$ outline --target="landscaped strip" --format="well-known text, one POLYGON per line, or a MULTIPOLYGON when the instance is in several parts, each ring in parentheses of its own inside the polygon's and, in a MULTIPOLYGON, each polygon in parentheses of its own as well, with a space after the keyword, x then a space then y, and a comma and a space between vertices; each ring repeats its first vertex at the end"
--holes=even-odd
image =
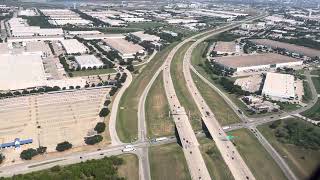
POLYGON ((117 117, 116 128, 119 137, 121 141, 125 142, 129 142, 137 140, 138 135, 138 119, 137 115, 138 109, 138 105, 140 97, 153 75, 157 70, 163 63, 168 54, 171 50, 177 43, 172 44, 156 54, 156 56, 145 66, 140 68, 141 72, 139 74, 135 75, 133 80, 131 84, 123 95, 119 104, 119 108, 117 117))
POLYGON ((163 81, 163 76, 161 72, 159 75, 152 86, 147 96, 146 101, 145 107, 147 128, 148 130, 148 137, 152 137, 151 138, 163 136, 174 135, 174 124, 171 118, 170 117, 169 110, 170 110, 168 102, 166 96, 163 81))
POLYGON ((200 150, 204 159, 209 172, 212 179, 223 180, 234 180, 233 176, 228 167, 225 163, 219 151, 214 142, 210 139, 204 137, 198 139, 200 146, 200 150))
POLYGON ((175 143, 171 144, 151 147, 149 151, 149 158, 150 162, 151 178, 153 180, 191 180, 190 174, 189 173, 187 164, 185 159, 184 154, 181 148, 177 143, 175 143))
POLYGON ((208 85, 194 73, 192 71, 192 77, 199 91, 214 114, 221 126, 241 122, 240 118, 237 115, 233 110, 225 101, 221 96, 208 85))
POLYGON ((256 179, 263 180, 277 179, 278 180, 285 180, 286 178, 279 166, 276 163, 270 155, 258 141, 250 131, 246 129, 239 129, 241 130, 236 130, 229 133, 231 135, 235 137, 233 141, 240 154, 248 166, 251 170, 256 179))

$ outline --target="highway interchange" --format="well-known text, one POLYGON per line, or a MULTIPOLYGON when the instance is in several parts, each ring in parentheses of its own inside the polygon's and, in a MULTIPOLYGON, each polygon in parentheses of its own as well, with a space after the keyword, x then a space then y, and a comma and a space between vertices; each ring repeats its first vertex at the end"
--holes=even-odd
MULTIPOLYGON (((188 89, 202 115, 202 118, 221 153, 224 160, 229 168, 235 179, 255 179, 253 175, 232 143, 225 139, 226 135, 219 123, 199 92, 192 79, 191 70, 212 88, 219 93, 228 104, 241 119, 243 122, 230 125, 230 127, 227 131, 243 128, 248 128, 254 133, 259 141, 270 154, 284 172, 288 179, 297 179, 281 156, 273 148, 258 130, 256 127, 261 124, 284 118, 298 114, 312 107, 316 102, 318 97, 311 79, 309 72, 305 73, 308 81, 311 86, 312 93, 314 96, 312 102, 306 106, 289 113, 285 112, 276 117, 270 116, 259 118, 250 118, 238 112, 238 107, 222 92, 199 73, 195 69, 190 62, 192 50, 200 43, 209 37, 223 32, 238 26, 245 22, 264 17, 264 14, 252 19, 239 22, 216 29, 201 33, 186 39, 174 47, 161 67, 156 71, 140 97, 138 108, 138 140, 132 143, 137 150, 133 153, 137 155, 139 159, 139 177, 144 180, 151 179, 148 155, 148 147, 170 143, 177 141, 175 137, 170 137, 166 140, 161 142, 150 143, 147 134, 147 130, 145 116, 145 104, 148 93, 155 80, 163 70, 163 75, 166 93, 173 118, 177 128, 190 173, 193 179, 211 179, 198 147, 199 145, 195 134, 192 129, 184 109, 180 104, 176 95, 170 72, 170 68, 171 62, 176 52, 186 43, 191 41, 194 42, 189 48, 184 57, 183 70, 184 75, 187 82, 188 89), (195 41, 199 36, 200 38, 195 41)), ((0 176, 10 176, 17 174, 26 173, 52 167, 56 165, 65 165, 72 164, 91 159, 98 159, 107 156, 123 154, 122 150, 126 144, 121 142, 116 132, 116 122, 118 106, 122 95, 130 85, 132 77, 129 71, 125 71, 128 75, 127 79, 118 93, 114 100, 110 117, 110 133, 112 144, 104 148, 83 152, 74 153, 60 157, 52 157, 40 162, 34 161, 27 161, 21 164, 10 166, 0 168, 0 176)))

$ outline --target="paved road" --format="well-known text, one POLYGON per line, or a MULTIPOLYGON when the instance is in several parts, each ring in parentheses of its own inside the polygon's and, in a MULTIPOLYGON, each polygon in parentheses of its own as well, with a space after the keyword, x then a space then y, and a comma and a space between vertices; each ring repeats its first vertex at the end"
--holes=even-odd
POLYGON ((116 122, 119 105, 121 98, 126 89, 128 88, 132 81, 132 76, 130 72, 126 69, 124 69, 124 71, 127 75, 127 78, 123 85, 120 89, 113 101, 110 117, 109 126, 109 131, 112 145, 117 145, 122 144, 117 134, 116 127, 116 122))
POLYGON ((255 179, 250 169, 249 169, 239 153, 233 143, 227 139, 227 135, 222 129, 211 110, 201 95, 192 79, 191 73, 190 69, 191 63, 192 52, 197 45, 202 42, 209 37, 231 29, 240 25, 241 24, 236 24, 236 25, 229 27, 214 33, 206 36, 199 39, 194 43, 193 43, 187 51, 184 57, 183 66, 183 70, 184 76, 186 80, 188 89, 194 100, 202 116, 202 119, 210 133, 213 139, 223 158, 230 170, 232 174, 235 179, 255 179))
POLYGON ((157 50, 154 50, 152 54, 148 59, 149 60, 144 61, 146 62, 138 63, 133 65, 133 66, 137 67, 135 66, 140 66, 148 63, 153 59, 157 52, 157 50))
MULTIPOLYGON (((124 154, 122 150, 126 144, 122 144, 120 145, 113 145, 103 148, 100 150, 94 150, 83 152, 79 152, 70 154, 63 157, 47 157, 46 160, 42 161, 35 160, 25 161, 23 163, 10 166, 0 167, 0 177, 7 177, 12 176, 17 174, 21 174, 28 173, 33 171, 37 171, 50 168, 57 165, 66 165, 78 163, 83 162, 87 160, 94 159, 100 159, 107 156, 124 154)), ((140 162, 145 162, 145 157, 149 154, 142 154, 142 149, 151 146, 156 146, 176 142, 175 137, 168 137, 167 141, 163 141, 155 143, 151 143, 147 141, 145 142, 138 142, 133 144, 137 151, 131 153, 138 155, 139 160, 139 167, 143 167, 140 162)), ((144 169, 139 168, 139 175, 143 176, 145 172, 144 169)))
POLYGON ((285 174, 288 179, 292 180, 296 180, 298 178, 294 174, 290 168, 283 159, 278 153, 263 136, 256 128, 259 125, 274 121, 279 119, 283 119, 294 116, 299 116, 299 113, 305 111, 315 105, 318 99, 318 95, 315 88, 310 75, 310 71, 305 71, 305 75, 310 86, 313 96, 313 98, 311 102, 305 106, 297 110, 289 112, 285 112, 276 116, 277 115, 271 115, 263 117, 255 118, 250 118, 238 112, 238 108, 229 98, 229 97, 213 84, 204 77, 189 63, 189 68, 207 84, 217 92, 227 103, 241 119, 244 122, 240 123, 236 123, 228 126, 231 127, 226 131, 229 131, 244 128, 252 129, 260 136, 256 136, 265 149, 267 150, 279 166, 285 174))

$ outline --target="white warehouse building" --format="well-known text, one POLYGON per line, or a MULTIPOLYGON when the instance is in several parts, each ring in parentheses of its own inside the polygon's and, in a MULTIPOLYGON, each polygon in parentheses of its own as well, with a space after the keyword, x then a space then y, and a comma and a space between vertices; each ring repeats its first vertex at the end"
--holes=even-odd
POLYGON ((235 56, 215 57, 215 62, 220 65, 228 69, 232 69, 236 72, 256 71, 266 69, 282 67, 298 66, 303 64, 303 61, 301 60, 278 54, 272 53, 266 53, 262 54, 248 55, 235 56))
POLYGON ((83 55, 81 56, 75 56, 75 59, 77 63, 81 69, 84 68, 90 68, 88 67, 92 68, 96 67, 97 68, 102 67, 104 64, 98 59, 93 55, 83 55))
POLYGON ((293 75, 276 73, 267 73, 262 92, 262 94, 274 100, 285 101, 289 100, 293 100, 295 97, 295 84, 294 77, 293 75))
POLYGON ((77 40, 75 39, 66 39, 68 40, 64 40, 60 41, 65 50, 67 54, 71 54, 86 53, 88 50, 88 48, 77 40))

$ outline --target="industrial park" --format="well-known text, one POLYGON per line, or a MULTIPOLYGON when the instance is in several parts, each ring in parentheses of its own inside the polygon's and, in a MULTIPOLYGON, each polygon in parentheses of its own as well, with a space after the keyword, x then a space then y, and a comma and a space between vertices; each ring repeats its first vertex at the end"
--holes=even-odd
POLYGON ((2 0, 0 7, 0 179, 127 179, 131 180, 210 179, 262 180, 273 179, 279 180, 318 179, 320 170, 320 4, 317 0, 296 1, 289 0, 278 2, 269 0, 235 1, 220 0, 210 1, 131 1, 35 0, 2 0))

